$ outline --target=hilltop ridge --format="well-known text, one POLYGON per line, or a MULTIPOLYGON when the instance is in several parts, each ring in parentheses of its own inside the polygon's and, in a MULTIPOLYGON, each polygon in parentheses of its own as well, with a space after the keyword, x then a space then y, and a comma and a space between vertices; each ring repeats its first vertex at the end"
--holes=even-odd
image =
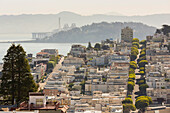
POLYGON ((70 25, 73 23, 77 23, 75 24, 79 27, 89 24, 96 23, 104 22, 102 21, 109 22, 138 22, 143 23, 150 26, 159 27, 164 24, 170 24, 170 14, 157 14, 142 16, 127 16, 119 15, 97 14, 86 16, 85 16, 71 12, 65 11, 57 14, 33 14, 13 15, 4 15, 0 16, 0 34, 4 33, 17 34, 37 32, 50 32, 53 30, 58 28, 58 19, 60 16, 61 20, 61 24, 63 27, 66 22, 69 26, 70 25))

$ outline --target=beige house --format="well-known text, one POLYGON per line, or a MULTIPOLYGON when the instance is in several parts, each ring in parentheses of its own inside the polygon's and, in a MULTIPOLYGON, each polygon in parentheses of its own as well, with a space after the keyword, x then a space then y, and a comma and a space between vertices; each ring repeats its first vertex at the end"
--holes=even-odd
POLYGON ((69 56, 63 61, 63 66, 75 66, 76 68, 80 67, 86 63, 84 61, 83 58, 80 58, 69 56))
POLYGON ((146 90, 147 96, 150 96, 151 97, 153 102, 156 103, 157 103, 159 99, 161 99, 165 101, 163 102, 170 104, 170 89, 161 89, 147 88, 147 92, 146 90))

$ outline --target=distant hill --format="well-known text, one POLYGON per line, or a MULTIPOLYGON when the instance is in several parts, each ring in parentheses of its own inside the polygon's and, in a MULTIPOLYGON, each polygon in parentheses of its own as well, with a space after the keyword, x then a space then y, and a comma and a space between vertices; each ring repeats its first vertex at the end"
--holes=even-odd
POLYGON ((125 23, 118 22, 112 23, 103 22, 101 23, 94 23, 90 25, 86 25, 82 27, 78 28, 75 28, 68 31, 62 31, 53 35, 53 36, 47 38, 38 42, 50 42, 67 43, 83 42, 98 42, 102 40, 104 40, 110 38, 116 39, 121 37, 121 29, 127 26, 132 27, 130 28, 134 29, 134 37, 136 37, 142 40, 143 39, 145 39, 147 35, 152 35, 155 33, 156 29, 157 28, 153 27, 140 23, 135 23, 131 22, 125 23))
POLYGON ((60 16, 61 20, 61 24, 62 26, 66 23, 70 25, 75 22, 77 26, 80 27, 84 25, 95 23, 99 23, 104 21, 107 22, 140 22, 146 24, 150 26, 159 27, 161 27, 162 24, 170 24, 170 14, 159 14, 143 16, 124 16, 120 14, 113 13, 105 14, 97 14, 89 16, 84 16, 74 13, 65 11, 57 14, 39 14, 33 15, 29 14, 25 15, 8 15, 0 16, 0 34, 4 33, 8 33, 14 34, 14 33, 18 34, 23 33, 42 32, 49 32, 57 28, 58 28, 58 19, 60 16))

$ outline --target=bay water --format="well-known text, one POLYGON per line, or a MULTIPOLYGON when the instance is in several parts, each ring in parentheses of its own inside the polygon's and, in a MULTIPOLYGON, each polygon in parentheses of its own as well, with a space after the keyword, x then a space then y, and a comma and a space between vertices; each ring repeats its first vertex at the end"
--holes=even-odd
MULTIPOLYGON (((21 47, 22 45, 27 54, 32 53, 34 57, 35 55, 36 57, 36 53, 40 52, 43 49, 58 49, 59 54, 65 55, 65 57, 70 50, 72 45, 75 44, 80 44, 87 47, 88 43, 20 43, 21 47)), ((0 40, 1 42, 14 41, 21 41, 30 40, 32 39, 31 34, 0 34, 0 40)), ((13 44, 11 43, 0 43, 0 63, 4 63, 3 62, 2 58, 3 60, 4 55, 6 55, 8 48, 13 44)), ((94 45, 93 42, 92 45, 94 45)))

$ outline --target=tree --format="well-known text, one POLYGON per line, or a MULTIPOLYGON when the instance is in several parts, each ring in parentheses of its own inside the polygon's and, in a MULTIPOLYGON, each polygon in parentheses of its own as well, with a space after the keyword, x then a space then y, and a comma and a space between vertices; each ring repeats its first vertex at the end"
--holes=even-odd
POLYGON ((137 67, 137 63, 134 61, 130 61, 130 68, 136 69, 137 67))
POLYGON ((36 85, 32 75, 31 76, 30 67, 28 61, 26 58, 26 53, 22 47, 23 46, 12 44, 8 50, 7 49, 7 54, 5 55, 3 59, 4 63, 2 72, 2 76, 1 81, 2 79, 1 86, 1 94, 2 94, 4 99, 11 100, 11 104, 15 104, 14 101, 15 99, 18 105, 20 102, 28 100, 29 92, 32 92, 37 91, 38 86, 36 85))
POLYGON ((89 41, 87 49, 89 50, 93 48, 91 45, 91 41, 90 43, 89 41))
POLYGON ((139 39, 137 38, 133 38, 132 42, 138 42, 139 44, 139 39))
POLYGON ((139 57, 143 57, 146 56, 146 52, 143 51, 142 53, 141 51, 139 57))
POLYGON ((132 61, 134 61, 137 57, 137 55, 135 54, 131 54, 130 59, 132 61))
POLYGON ((142 99, 138 99, 135 104, 136 108, 141 110, 143 113, 145 110, 145 108, 149 106, 149 102, 147 98, 140 98, 142 99))
POLYGON ((125 100, 122 101, 122 104, 133 104, 133 100, 130 98, 126 97, 125 100))
POLYGON ((134 74, 135 72, 136 71, 132 68, 129 69, 129 74, 134 74))
POLYGON ((85 92, 85 80, 84 80, 80 83, 81 87, 81 93, 84 94, 85 92))
POLYGON ((146 60, 146 55, 139 57, 139 59, 137 61, 138 65, 141 60, 146 60))
POLYGON ((134 85, 134 82, 128 82, 128 86, 126 87, 128 87, 128 91, 131 92, 133 91, 135 83, 134 85))
POLYGON ((102 81, 105 82, 106 82, 106 78, 102 78, 102 81))
POLYGON ((139 53, 138 49, 136 47, 132 47, 131 50, 131 54, 134 53, 136 53, 137 56, 139 53))
POLYGON ((139 43, 138 42, 134 42, 133 41, 132 46, 136 45, 138 50, 139 46, 139 43))
POLYGON ((51 72, 55 65, 55 62, 53 61, 49 61, 47 64, 47 68, 48 72, 51 72))
POLYGON ((68 86, 70 91, 73 89, 71 88, 75 85, 72 83, 70 83, 69 86, 68 86))
POLYGON ((145 65, 149 63, 148 62, 147 60, 141 60, 138 65, 140 66, 138 67, 144 67, 145 69, 145 65))
POLYGON ((101 45, 98 43, 96 43, 94 47, 95 50, 101 50, 101 45))
POLYGON ((146 40, 141 40, 140 43, 141 44, 145 45, 146 44, 146 40))
POLYGON ((146 95, 146 89, 150 87, 146 84, 141 84, 139 87, 140 92, 143 96, 143 94, 146 95))
POLYGON ((145 84, 146 83, 145 80, 142 79, 138 81, 137 84, 142 85, 140 84, 145 84))
POLYGON ((144 45, 141 47, 146 48, 146 40, 142 40, 141 42, 140 40, 140 44, 144 45))
POLYGON ((131 74, 129 75, 129 79, 135 80, 135 75, 131 74))
POLYGON ((136 109, 136 107, 132 104, 123 104, 123 113, 130 113, 130 110, 135 111, 136 109))
POLYGON ((144 71, 140 71, 140 75, 144 76, 145 74, 145 72, 144 71))
POLYGON ((152 103, 152 99, 150 97, 146 96, 140 96, 136 99, 135 104, 136 108, 142 110, 140 111, 144 112, 146 107, 147 107, 152 103))
POLYGON ((140 71, 145 71, 145 68, 144 67, 140 67, 140 71))

